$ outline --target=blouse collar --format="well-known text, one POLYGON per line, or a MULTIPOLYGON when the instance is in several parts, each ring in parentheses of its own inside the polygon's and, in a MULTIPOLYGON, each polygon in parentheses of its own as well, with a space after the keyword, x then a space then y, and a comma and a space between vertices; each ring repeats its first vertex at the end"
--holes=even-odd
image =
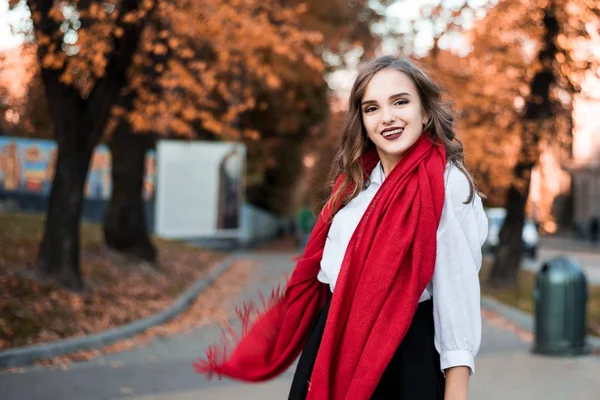
POLYGON ((375 183, 376 184, 381 185, 385 179, 385 176, 383 170, 381 161, 379 161, 373 169, 372 171, 369 179, 371 183, 375 183))

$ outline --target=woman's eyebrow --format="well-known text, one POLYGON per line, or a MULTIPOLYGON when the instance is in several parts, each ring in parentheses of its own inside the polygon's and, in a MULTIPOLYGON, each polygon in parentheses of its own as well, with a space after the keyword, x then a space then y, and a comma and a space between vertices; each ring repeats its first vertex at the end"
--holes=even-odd
POLYGON ((403 93, 398 93, 393 95, 388 98, 391 99, 399 97, 408 96, 410 97, 410 94, 406 92, 401 92, 403 93))
MULTIPOLYGON (((404 96, 409 96, 410 98, 410 94, 405 92, 401 92, 390 96, 389 99, 392 99, 404 96)), ((363 106, 369 104, 374 104, 378 103, 374 100, 366 100, 362 102, 361 101, 361 106, 363 106)))

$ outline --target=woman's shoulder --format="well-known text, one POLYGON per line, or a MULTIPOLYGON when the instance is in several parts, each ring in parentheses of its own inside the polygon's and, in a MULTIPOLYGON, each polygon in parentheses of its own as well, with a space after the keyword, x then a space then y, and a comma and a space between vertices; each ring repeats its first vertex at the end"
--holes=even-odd
MULTIPOLYGON (((457 165, 451 162, 448 162, 444 173, 445 191, 446 196, 449 197, 453 204, 458 204, 465 203, 469 198, 472 190, 471 183, 464 171, 460 169, 457 165)), ((477 192, 475 194, 474 199, 478 198, 477 192)))

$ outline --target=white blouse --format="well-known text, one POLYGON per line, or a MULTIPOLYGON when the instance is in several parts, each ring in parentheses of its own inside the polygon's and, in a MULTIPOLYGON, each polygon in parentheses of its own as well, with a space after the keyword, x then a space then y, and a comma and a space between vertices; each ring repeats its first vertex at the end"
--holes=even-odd
MULTIPOLYGON (((437 248, 436 263, 433 277, 420 297, 420 302, 433 298, 435 337, 435 346, 440 356, 442 373, 447 368, 457 366, 468 366, 474 374, 474 359, 479 349, 481 340, 481 328, 480 289, 478 275, 482 260, 481 248, 487 235, 488 223, 480 197, 476 195, 471 203, 463 204, 468 199, 470 187, 467 177, 456 167, 449 163, 445 170, 445 198, 440 222, 437 232, 437 248)), ((370 174, 370 184, 335 215, 329 230, 324 249, 318 280, 329 285, 333 292, 347 246, 363 214, 385 178, 380 161, 370 174)))

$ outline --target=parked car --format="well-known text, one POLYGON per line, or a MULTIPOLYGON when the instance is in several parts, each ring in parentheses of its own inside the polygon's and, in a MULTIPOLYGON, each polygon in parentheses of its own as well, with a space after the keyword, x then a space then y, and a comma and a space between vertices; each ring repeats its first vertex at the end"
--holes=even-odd
MULTIPOLYGON (((484 244, 484 250, 494 253, 499 243, 499 234, 506 217, 506 209, 502 208, 486 208, 486 214, 488 218, 488 235, 484 244)), ((534 221, 529 218, 526 218, 522 233, 522 239, 525 253, 532 258, 536 258, 539 244, 539 238, 538 229, 534 221)))

